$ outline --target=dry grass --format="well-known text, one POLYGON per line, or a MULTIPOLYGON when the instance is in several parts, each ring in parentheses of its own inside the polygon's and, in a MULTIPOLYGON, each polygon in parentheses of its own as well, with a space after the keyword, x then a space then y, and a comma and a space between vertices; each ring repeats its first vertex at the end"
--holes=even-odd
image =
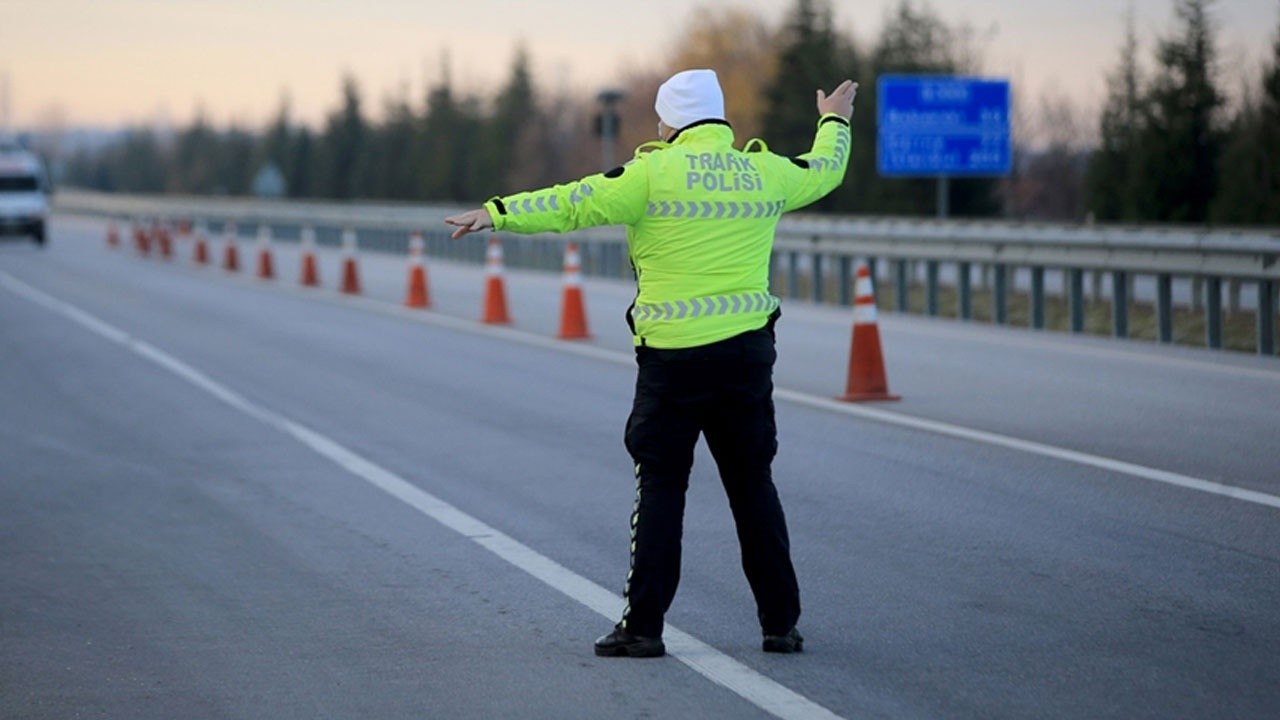
MULTIPOLYGON (((1224 307, 1222 326, 1222 349, 1253 353, 1257 348, 1256 313, 1250 310, 1231 312, 1224 307)), ((1173 321, 1173 344, 1195 347, 1206 347, 1205 316, 1203 311, 1176 306, 1173 321)), ((1156 341, 1158 329, 1155 305, 1150 303, 1131 302, 1129 306, 1129 335, 1131 339, 1156 341)), ((1084 333, 1107 337, 1112 336, 1112 302, 1106 298, 1085 300, 1084 333)), ((1009 290, 1006 325, 1017 327, 1030 327, 1031 302, 1029 292, 1009 290)), ((1045 330, 1069 332, 1069 305, 1063 297, 1045 295, 1045 330)), ((971 322, 993 323, 994 315, 993 290, 975 287, 971 291, 971 322)), ((938 292, 938 317, 958 318, 959 294, 957 288, 940 286, 938 292)), ((896 311, 896 291, 892 280, 882 280, 877 286, 877 306, 887 312, 896 311)), ((926 315, 926 291, 923 283, 913 283, 908 290, 908 313, 926 315)), ((803 298, 811 297, 810 279, 802 275, 798 280, 797 296, 803 298)), ((834 283, 828 283, 826 302, 837 303, 834 283)), ((786 288, 786 277, 779 277, 781 284, 774 287, 786 288)))

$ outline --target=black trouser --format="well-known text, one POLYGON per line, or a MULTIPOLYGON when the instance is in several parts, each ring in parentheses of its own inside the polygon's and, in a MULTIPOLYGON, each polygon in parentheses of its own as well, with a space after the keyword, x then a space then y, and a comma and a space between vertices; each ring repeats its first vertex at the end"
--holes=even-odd
POLYGON ((679 580, 683 512, 695 445, 701 432, 717 464, 737 528, 743 569, 755 598, 762 630, 767 635, 781 635, 795 625, 800 613, 798 586, 791 560, 785 518, 771 475, 771 463, 777 448, 772 389, 772 369, 776 356, 771 320, 768 327, 705 346, 674 350, 637 347, 638 373, 634 405, 626 427, 626 445, 636 465, 638 488, 632 523, 631 565, 625 592, 628 605, 623 618, 624 628, 636 635, 655 637, 662 634, 663 618, 674 597, 679 580))

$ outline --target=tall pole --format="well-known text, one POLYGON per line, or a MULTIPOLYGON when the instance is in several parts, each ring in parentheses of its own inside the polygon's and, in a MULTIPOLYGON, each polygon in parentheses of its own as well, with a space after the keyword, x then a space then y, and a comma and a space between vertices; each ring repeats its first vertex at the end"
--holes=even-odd
POLYGON ((939 175, 937 185, 937 218, 946 220, 949 216, 949 207, 950 203, 949 194, 949 176, 945 175, 939 175))
POLYGON ((602 146, 602 170, 608 171, 616 166, 614 151, 619 127, 619 120, 616 105, 626 94, 620 89, 605 89, 598 94, 597 99, 601 105, 599 120, 599 130, 602 146))

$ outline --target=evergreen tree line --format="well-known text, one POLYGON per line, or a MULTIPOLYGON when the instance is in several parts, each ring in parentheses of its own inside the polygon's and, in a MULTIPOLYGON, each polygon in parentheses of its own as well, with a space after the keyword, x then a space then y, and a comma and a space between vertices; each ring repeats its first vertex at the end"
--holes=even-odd
POLYGON ((1089 208, 1099 220, 1255 224, 1280 222, 1280 32, 1276 38, 1259 83, 1245 75, 1241 89, 1242 99, 1229 113, 1225 95, 1216 75, 1218 59, 1211 13, 1212 0, 1176 0, 1176 31, 1155 43, 1155 70, 1148 76, 1142 71, 1137 40, 1131 19, 1119 63, 1108 79, 1108 97, 1099 122, 1099 143, 1090 158, 1085 180, 1089 208))
MULTIPOLYGON (((270 163, 282 173, 289 198, 475 202, 497 194, 568 180, 600 169, 601 139, 592 133, 597 106, 594 98, 550 97, 536 89, 526 52, 519 51, 504 84, 490 98, 457 90, 447 71, 426 90, 420 108, 407 97, 385 99, 380 121, 372 120, 356 82, 343 79, 340 103, 317 131, 293 120, 286 102, 266 130, 215 129, 202 115, 168 139, 137 128, 103 151, 76 155, 65 168, 68 184, 119 192, 248 195, 255 175, 270 163)), ((1153 70, 1145 73, 1132 20, 1100 114, 1095 147, 1015 148, 1016 170, 1010 178, 957 179, 950 184, 952 215, 1037 217, 1074 220, 1247 223, 1280 222, 1280 31, 1258 83, 1246 78, 1240 100, 1229 107, 1221 82, 1210 0, 1173 0, 1174 29, 1155 43, 1153 70)), ((698 66, 717 67, 726 90, 727 112, 741 143, 759 133, 777 153, 805 152, 814 132, 813 91, 849 76, 859 81, 850 169, 846 182, 815 209, 828 212, 903 215, 932 215, 936 201, 935 179, 880 178, 876 172, 876 78, 884 73, 973 74, 979 72, 979 46, 971 29, 947 24, 925 5, 900 0, 874 42, 864 47, 837 27, 830 0, 796 0, 783 26, 774 28, 745 10, 695 10, 665 67, 635 71, 623 78, 618 157, 654 136, 652 99, 658 84, 674 70, 698 66)))

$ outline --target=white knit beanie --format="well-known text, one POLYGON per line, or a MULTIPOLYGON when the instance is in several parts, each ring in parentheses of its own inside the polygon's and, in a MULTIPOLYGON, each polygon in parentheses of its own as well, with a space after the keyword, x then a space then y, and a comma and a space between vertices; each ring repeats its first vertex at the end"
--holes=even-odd
POLYGON ((724 98, 715 71, 708 69, 695 69, 677 73, 660 86, 656 97, 655 108, 660 119, 668 127, 678 130, 701 120, 711 119, 724 120, 724 98))

